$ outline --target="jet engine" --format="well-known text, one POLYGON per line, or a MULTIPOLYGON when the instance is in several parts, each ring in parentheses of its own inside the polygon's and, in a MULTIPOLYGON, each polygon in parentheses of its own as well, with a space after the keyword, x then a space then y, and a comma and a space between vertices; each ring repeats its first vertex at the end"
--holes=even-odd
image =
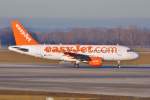
POLYGON ((89 65, 93 67, 103 66, 102 65, 102 59, 99 57, 90 57, 90 60, 88 62, 89 65))

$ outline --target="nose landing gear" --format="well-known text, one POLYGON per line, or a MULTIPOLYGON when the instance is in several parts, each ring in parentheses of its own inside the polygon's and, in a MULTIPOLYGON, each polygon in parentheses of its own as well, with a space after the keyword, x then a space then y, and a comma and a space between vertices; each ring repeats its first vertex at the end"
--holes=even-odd
POLYGON ((117 63, 117 67, 120 68, 121 68, 120 64, 120 60, 118 60, 117 63))

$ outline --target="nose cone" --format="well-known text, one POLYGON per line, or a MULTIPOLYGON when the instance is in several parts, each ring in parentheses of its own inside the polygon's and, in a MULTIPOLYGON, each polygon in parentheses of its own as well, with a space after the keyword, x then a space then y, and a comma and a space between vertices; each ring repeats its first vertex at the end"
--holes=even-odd
POLYGON ((130 55, 131 59, 137 59, 139 56, 139 54, 135 52, 132 52, 130 55))

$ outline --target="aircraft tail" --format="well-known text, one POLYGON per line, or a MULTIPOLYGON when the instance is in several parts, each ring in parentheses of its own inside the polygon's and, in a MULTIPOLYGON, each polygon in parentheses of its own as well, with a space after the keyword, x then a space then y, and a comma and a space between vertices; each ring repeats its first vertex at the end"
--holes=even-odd
POLYGON ((14 20, 11 22, 11 26, 13 33, 15 39, 16 45, 35 45, 39 43, 34 39, 32 37, 23 26, 18 20, 14 20))

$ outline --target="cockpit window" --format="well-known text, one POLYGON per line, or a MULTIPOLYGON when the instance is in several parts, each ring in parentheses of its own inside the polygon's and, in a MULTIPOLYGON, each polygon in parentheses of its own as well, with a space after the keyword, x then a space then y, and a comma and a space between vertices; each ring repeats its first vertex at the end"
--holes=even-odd
POLYGON ((17 47, 12 47, 15 48, 21 51, 25 52, 29 52, 29 50, 25 48, 17 47))
POLYGON ((132 49, 128 49, 127 52, 133 52, 133 50, 132 49))

